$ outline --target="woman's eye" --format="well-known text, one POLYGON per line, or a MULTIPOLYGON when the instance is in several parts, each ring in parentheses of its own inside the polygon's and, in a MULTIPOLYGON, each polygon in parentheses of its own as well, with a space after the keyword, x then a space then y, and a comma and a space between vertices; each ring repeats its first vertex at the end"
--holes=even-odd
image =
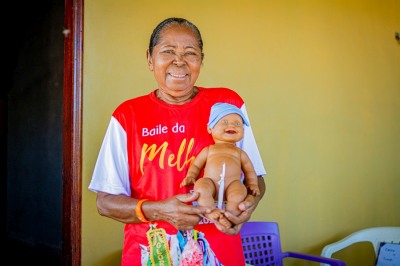
POLYGON ((166 50, 162 53, 173 54, 174 54, 174 51, 170 50, 166 50))

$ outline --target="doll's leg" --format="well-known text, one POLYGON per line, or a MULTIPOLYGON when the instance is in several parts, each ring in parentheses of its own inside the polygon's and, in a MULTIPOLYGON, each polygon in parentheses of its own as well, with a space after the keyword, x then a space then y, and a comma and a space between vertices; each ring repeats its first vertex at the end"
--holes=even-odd
POLYGON ((210 178, 204 177, 197 180, 194 185, 194 191, 198 192, 199 196, 197 200, 197 203, 201 206, 210 207, 208 208, 214 209, 215 207, 215 202, 214 198, 216 194, 217 188, 215 182, 210 178))
POLYGON ((199 192, 199 196, 197 200, 198 205, 208 207, 213 211, 205 215, 209 219, 212 221, 216 221, 228 228, 230 228, 232 224, 229 221, 223 214, 223 211, 215 207, 215 197, 218 190, 218 187, 213 180, 209 178, 204 177, 199 179, 195 182, 194 191, 199 192))
POLYGON ((225 192, 225 196, 227 200, 226 207, 225 209, 231 213, 237 216, 238 215, 242 212, 238 207, 239 203, 240 203, 246 198, 247 194, 247 190, 243 183, 239 180, 235 180, 237 181, 232 181, 226 189, 225 192))

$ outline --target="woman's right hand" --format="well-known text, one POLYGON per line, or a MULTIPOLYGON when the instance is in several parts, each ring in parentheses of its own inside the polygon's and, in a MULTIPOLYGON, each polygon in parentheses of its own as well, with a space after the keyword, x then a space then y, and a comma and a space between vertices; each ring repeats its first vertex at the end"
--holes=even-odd
MULTIPOLYGON (((189 203, 198 199, 199 193, 195 192, 194 193, 180 194, 164 200, 158 201, 153 201, 149 200, 144 202, 141 207, 143 213, 146 219, 150 221, 164 220, 172 224, 177 230, 191 230, 201 219, 203 215, 210 212, 211 210, 205 207, 194 206, 189 203)), ((112 218, 123 223, 137 223, 142 222, 136 217, 135 208, 139 199, 134 199, 125 195, 114 195, 103 192, 97 192, 97 205, 100 215, 112 218)))
POLYGON ((195 201, 198 197, 200 193, 195 192, 191 193, 185 194, 180 194, 162 201, 152 202, 151 201, 143 203, 142 209, 146 215, 150 215, 146 216, 150 221, 155 220, 163 220, 168 222, 173 225, 176 229, 181 230, 190 230, 194 228, 194 226, 198 224, 204 214, 211 212, 209 208, 197 206, 193 206, 190 202, 195 201), (145 204, 147 205, 143 206, 145 204))

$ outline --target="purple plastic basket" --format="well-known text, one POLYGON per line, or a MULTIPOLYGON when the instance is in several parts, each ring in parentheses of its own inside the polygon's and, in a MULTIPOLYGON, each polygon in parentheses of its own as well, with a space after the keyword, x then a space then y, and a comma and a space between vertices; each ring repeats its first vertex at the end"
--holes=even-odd
POLYGON ((260 265, 281 265, 281 257, 280 240, 278 228, 278 224, 271 222, 248 222, 244 224, 241 230, 241 236, 243 249, 246 263, 257 266, 260 265))
POLYGON ((246 222, 243 226, 240 233, 242 241, 242 245, 246 263, 255 266, 279 266, 283 265, 283 259, 288 257, 305 260, 322 263, 334 266, 343 266, 347 265, 343 261, 336 259, 294 252, 281 252, 281 246, 280 237, 278 224, 275 222, 260 222, 252 221, 250 222, 246 222))

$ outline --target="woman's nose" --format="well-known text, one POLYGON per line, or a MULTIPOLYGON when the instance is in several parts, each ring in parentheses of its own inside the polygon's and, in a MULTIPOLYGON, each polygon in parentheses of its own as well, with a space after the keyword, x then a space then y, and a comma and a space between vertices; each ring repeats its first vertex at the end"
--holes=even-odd
POLYGON ((179 53, 175 55, 175 57, 174 64, 178 66, 184 65, 185 63, 184 56, 183 54, 179 54, 179 53))

